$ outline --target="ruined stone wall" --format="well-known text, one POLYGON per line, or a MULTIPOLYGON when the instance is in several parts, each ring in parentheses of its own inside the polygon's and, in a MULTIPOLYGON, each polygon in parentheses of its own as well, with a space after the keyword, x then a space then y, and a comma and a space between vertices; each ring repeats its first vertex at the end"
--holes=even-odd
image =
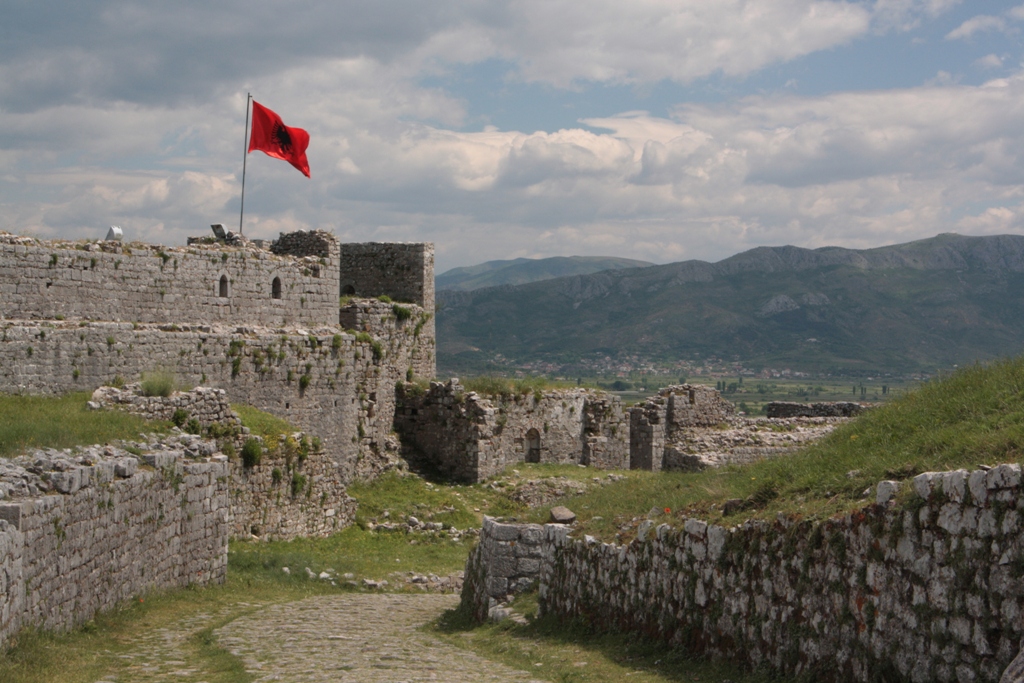
POLYGON ((76 319, 154 323, 206 323, 229 322, 257 326, 337 324, 339 266, 337 241, 325 232, 330 252, 325 256, 278 256, 252 245, 230 247, 217 244, 165 247, 137 243, 46 241, 0 233, 0 319, 76 319), (274 278, 280 282, 279 298, 274 298, 274 278))
POLYGON ((410 384, 399 390, 399 405, 395 414, 395 427, 406 445, 441 475, 452 480, 474 482, 483 480, 518 462, 582 463, 587 437, 594 437, 594 466, 621 467, 625 452, 626 435, 621 411, 615 399, 581 388, 487 398, 465 390, 456 378, 446 383, 432 382, 427 392, 421 394, 410 384), (608 402, 587 415, 586 406, 591 399, 608 402))
MULTIPOLYGON (((645 633, 703 656, 731 659, 751 667, 768 666, 787 676, 811 674, 824 681, 910 680, 915 681, 995 681, 1016 654, 1024 626, 1024 543, 1020 510, 1024 503, 1020 465, 1001 465, 993 469, 921 474, 913 482, 913 495, 899 505, 888 500, 899 483, 883 482, 878 486, 878 504, 827 521, 752 521, 730 529, 689 518, 678 528, 644 522, 637 539, 625 547, 572 537, 564 526, 546 525, 539 578, 541 611, 565 619, 584 618, 596 627, 645 633)), ((478 588, 463 597, 478 614, 492 594, 478 587, 503 571, 487 569, 485 558, 493 564, 509 553, 476 553, 467 566, 466 585, 478 588)), ((509 533, 499 529, 491 540, 486 525, 480 544, 486 549, 509 533)))
POLYGON ((248 404, 284 418, 323 441, 326 452, 339 464, 344 482, 357 477, 371 477, 395 461, 398 446, 391 434, 396 383, 404 379, 415 343, 414 325, 380 325, 373 336, 365 332, 360 338, 329 328, 290 331, 198 325, 137 325, 126 323, 100 323, 8 321, 0 327, 0 391, 11 393, 54 394, 94 389, 119 377, 130 382, 138 379, 141 372, 163 368, 174 373, 181 384, 223 388, 231 402, 248 404))
POLYGON ((709 427, 724 423, 735 414, 735 408, 715 390, 702 385, 683 384, 663 388, 657 395, 629 409, 630 423, 630 469, 660 471, 673 463, 665 461, 666 446, 685 430, 696 427, 709 427))
POLYGON ((588 396, 584 403, 583 442, 580 463, 601 469, 626 469, 629 463, 629 419, 618 396, 607 395, 605 396, 588 396))
MULTIPOLYGON (((123 390, 102 386, 93 393, 91 407, 116 409, 157 420, 170 420, 177 409, 187 412, 186 422, 194 418, 202 429, 217 424, 223 439, 232 444, 230 491, 231 537, 247 539, 253 536, 268 540, 288 540, 300 537, 324 537, 347 526, 354 520, 356 504, 348 495, 337 464, 324 449, 320 438, 299 432, 266 441, 258 436, 251 436, 229 404, 225 390, 199 387, 187 392, 177 392, 167 397, 147 397, 139 395, 139 385, 130 385, 123 390), (246 465, 238 454, 250 438, 259 443, 262 455, 258 462, 246 465)), ((198 435, 184 434, 180 438, 183 447, 202 450, 211 448, 211 442, 203 442, 198 435)))
MULTIPOLYGON (((45 459, 31 466, 52 479, 59 476, 61 492, 4 500, 0 507, 0 632, 0 647, 23 626, 62 631, 84 623, 98 612, 148 590, 223 581, 226 573, 228 530, 228 466, 222 459, 190 460, 180 450, 145 455, 141 464, 125 452, 71 463, 60 460, 49 465, 45 459)), ((5 463, 3 475, 7 479, 21 465, 5 463)), ((20 479, 31 480, 34 473, 26 471, 20 479)))
POLYGON ((317 441, 300 433, 291 435, 280 445, 275 444, 264 453, 259 463, 246 468, 240 459, 231 460, 230 498, 232 515, 231 534, 234 539, 256 536, 264 540, 289 540, 301 537, 325 537, 351 524, 355 519, 356 501, 348 496, 337 465, 317 441))
POLYGON ((432 314, 434 310, 434 248, 432 243, 371 243, 344 243, 340 247, 340 291, 342 296, 373 297, 385 295, 398 302, 415 303, 432 314))

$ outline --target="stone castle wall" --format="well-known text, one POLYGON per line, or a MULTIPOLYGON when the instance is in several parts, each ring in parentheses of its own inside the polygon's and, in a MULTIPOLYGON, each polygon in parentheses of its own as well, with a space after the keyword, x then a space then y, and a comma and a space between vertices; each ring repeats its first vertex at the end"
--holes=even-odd
MULTIPOLYGON (((76 462, 63 458, 23 463, 58 484, 49 495, 29 495, 0 502, 0 647, 23 626, 63 631, 84 623, 98 612, 152 589, 223 582, 227 568, 228 514, 228 464, 221 459, 191 460, 180 451, 167 451, 144 457, 142 464, 128 453, 110 451, 110 457, 95 457, 76 462)), ((2 464, 3 479, 33 480, 34 473, 11 461, 2 464)))
POLYGON ((429 311, 418 306, 401 303, 388 303, 373 299, 361 299, 355 298, 348 301, 340 310, 340 325, 347 330, 370 333, 376 337, 387 339, 395 336, 396 331, 401 331, 412 344, 407 352, 408 362, 405 372, 411 369, 413 376, 426 379, 433 378, 436 373, 436 355, 435 326, 433 316, 429 311))
POLYGON ((623 468, 626 458, 627 429, 624 416, 617 398, 582 389, 559 390, 488 398, 465 390, 456 378, 446 383, 432 382, 429 389, 421 393, 412 385, 405 385, 398 393, 399 405, 395 413, 395 428, 413 454, 444 477, 457 481, 480 482, 517 462, 574 463, 623 468), (587 411, 589 402, 595 402, 595 409, 587 411), (584 453, 594 461, 584 461, 584 453))
POLYGON ((154 323, 202 323, 233 322, 255 326, 306 325, 336 325, 338 313, 339 249, 336 240, 325 232, 329 246, 327 255, 279 256, 251 245, 229 247, 217 244, 170 247, 109 241, 93 242, 44 241, 0 234, 0 319, 76 319, 154 323), (275 299, 275 277, 281 287, 275 299))
MULTIPOLYGON (((914 494, 903 504, 888 502, 899 483, 883 482, 878 486, 878 504, 826 521, 750 521, 732 529, 689 518, 678 528, 642 523, 637 540, 623 546, 570 537, 567 527, 546 525, 539 572, 541 612, 567 620, 581 618, 598 628, 640 632, 690 650, 697 655, 737 661, 749 667, 768 666, 785 676, 812 675, 824 681, 910 680, 919 683, 934 681, 996 681, 1017 652, 1024 625, 1024 542, 1020 512, 1024 505, 1020 465, 1001 465, 990 470, 921 474, 913 482, 914 494)), ((467 605, 479 615, 487 612, 481 601, 494 598, 480 585, 496 584, 508 567, 487 568, 485 560, 509 555, 485 551, 509 533, 499 528, 491 540, 486 525, 480 544, 467 564, 467 605)))
POLYGON ((431 243, 356 243, 340 245, 341 296, 372 297, 386 295, 398 303, 415 303, 429 313, 434 313, 434 249, 431 243))
POLYGON ((185 421, 195 419, 201 427, 206 428, 213 424, 228 424, 237 428, 241 426, 241 421, 231 408, 224 390, 205 387, 197 387, 193 390, 185 392, 178 391, 167 397, 141 395, 141 384, 131 384, 123 390, 108 386, 99 387, 92 395, 91 408, 101 408, 112 407, 144 418, 148 420, 169 421, 173 420, 175 413, 180 410, 187 414, 185 421))
MULTIPOLYGON (((224 389, 230 402, 245 403, 284 418, 323 441, 325 450, 339 465, 344 482, 359 476, 373 476, 398 453, 391 434, 396 382, 404 380, 419 342, 412 319, 383 321, 370 333, 357 336, 332 328, 277 330, 200 325, 142 325, 126 323, 8 321, 0 325, 0 390, 9 393, 56 394, 94 389, 119 377, 129 382, 138 380, 141 372, 162 369, 173 372, 180 384, 210 386, 224 389)), ((410 305, 417 317, 422 311, 410 305)))

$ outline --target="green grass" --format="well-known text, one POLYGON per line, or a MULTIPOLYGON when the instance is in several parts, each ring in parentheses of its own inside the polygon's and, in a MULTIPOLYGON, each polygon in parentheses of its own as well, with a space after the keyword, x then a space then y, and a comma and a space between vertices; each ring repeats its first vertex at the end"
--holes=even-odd
POLYGON ((505 398, 511 398, 518 395, 536 394, 555 389, 577 388, 577 384, 573 382, 553 380, 542 376, 532 376, 518 379, 514 379, 492 375, 482 375, 463 380, 462 384, 467 391, 473 391, 485 396, 499 396, 505 398))
POLYGON ((176 390, 176 380, 172 373, 165 371, 155 371, 143 373, 141 381, 141 389, 144 396, 151 396, 168 397, 176 390))
POLYGON ((243 426, 248 427, 253 435, 261 436, 269 442, 282 436, 289 435, 299 430, 288 421, 248 405, 242 404, 232 404, 232 408, 241 418, 243 426))
POLYGON ((391 574, 410 572, 448 574, 463 569, 473 540, 467 540, 457 543, 442 537, 431 537, 424 534, 409 535, 403 531, 383 532, 368 532, 354 525, 326 539, 297 539, 285 542, 241 542, 232 544, 230 563, 233 570, 296 584, 307 583, 306 566, 317 574, 332 569, 340 577, 346 573, 354 574, 356 581, 365 578, 377 580, 387 579, 393 588, 403 583, 391 574), (287 566, 291 573, 287 575, 282 571, 287 566))
POLYGON ((86 406, 91 394, 82 392, 55 397, 0 395, 0 456, 10 457, 30 448, 44 447, 67 448, 83 445, 107 443, 116 440, 137 438, 140 433, 169 430, 170 423, 147 421, 139 417, 115 410, 89 411, 86 406))

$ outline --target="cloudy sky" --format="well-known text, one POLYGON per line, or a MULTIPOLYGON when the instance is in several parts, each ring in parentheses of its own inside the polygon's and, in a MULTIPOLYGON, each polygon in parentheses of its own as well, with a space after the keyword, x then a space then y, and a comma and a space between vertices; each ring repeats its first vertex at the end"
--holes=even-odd
POLYGON ((1024 4, 992 0, 713 0, 342 0, 141 2, 137 0, 7 0, 0 30, 0 230, 46 237, 101 237, 115 223, 131 238, 177 245, 217 221, 238 229, 246 92, 310 135, 310 180, 285 163, 254 152, 247 161, 245 233, 270 238, 283 230, 325 227, 347 241, 434 241, 439 271, 492 259, 560 255, 618 255, 662 263, 692 258, 715 260, 760 245, 871 247, 952 232, 976 235, 1024 232, 1024 4))

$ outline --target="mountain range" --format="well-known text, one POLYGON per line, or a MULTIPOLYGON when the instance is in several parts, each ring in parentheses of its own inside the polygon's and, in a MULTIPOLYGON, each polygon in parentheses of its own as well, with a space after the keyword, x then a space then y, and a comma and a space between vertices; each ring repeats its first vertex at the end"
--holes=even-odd
POLYGON ((974 361, 1019 354, 1024 344, 1024 237, 1013 235, 977 237, 943 234, 929 239, 872 249, 760 247, 714 263, 692 261, 567 276, 524 284, 438 292, 438 363, 445 371, 486 370, 497 355, 512 362, 542 361, 572 367, 589 358, 634 356, 659 362, 711 356, 744 362, 748 367, 784 366, 816 372, 863 373, 932 371, 974 361))
POLYGON ((614 257, 593 257, 571 256, 539 259, 520 258, 512 260, 495 260, 473 266, 454 268, 435 277, 435 286, 437 290, 456 290, 467 291, 491 286, 523 284, 560 277, 589 274, 609 270, 643 267, 654 265, 648 262, 614 257))

